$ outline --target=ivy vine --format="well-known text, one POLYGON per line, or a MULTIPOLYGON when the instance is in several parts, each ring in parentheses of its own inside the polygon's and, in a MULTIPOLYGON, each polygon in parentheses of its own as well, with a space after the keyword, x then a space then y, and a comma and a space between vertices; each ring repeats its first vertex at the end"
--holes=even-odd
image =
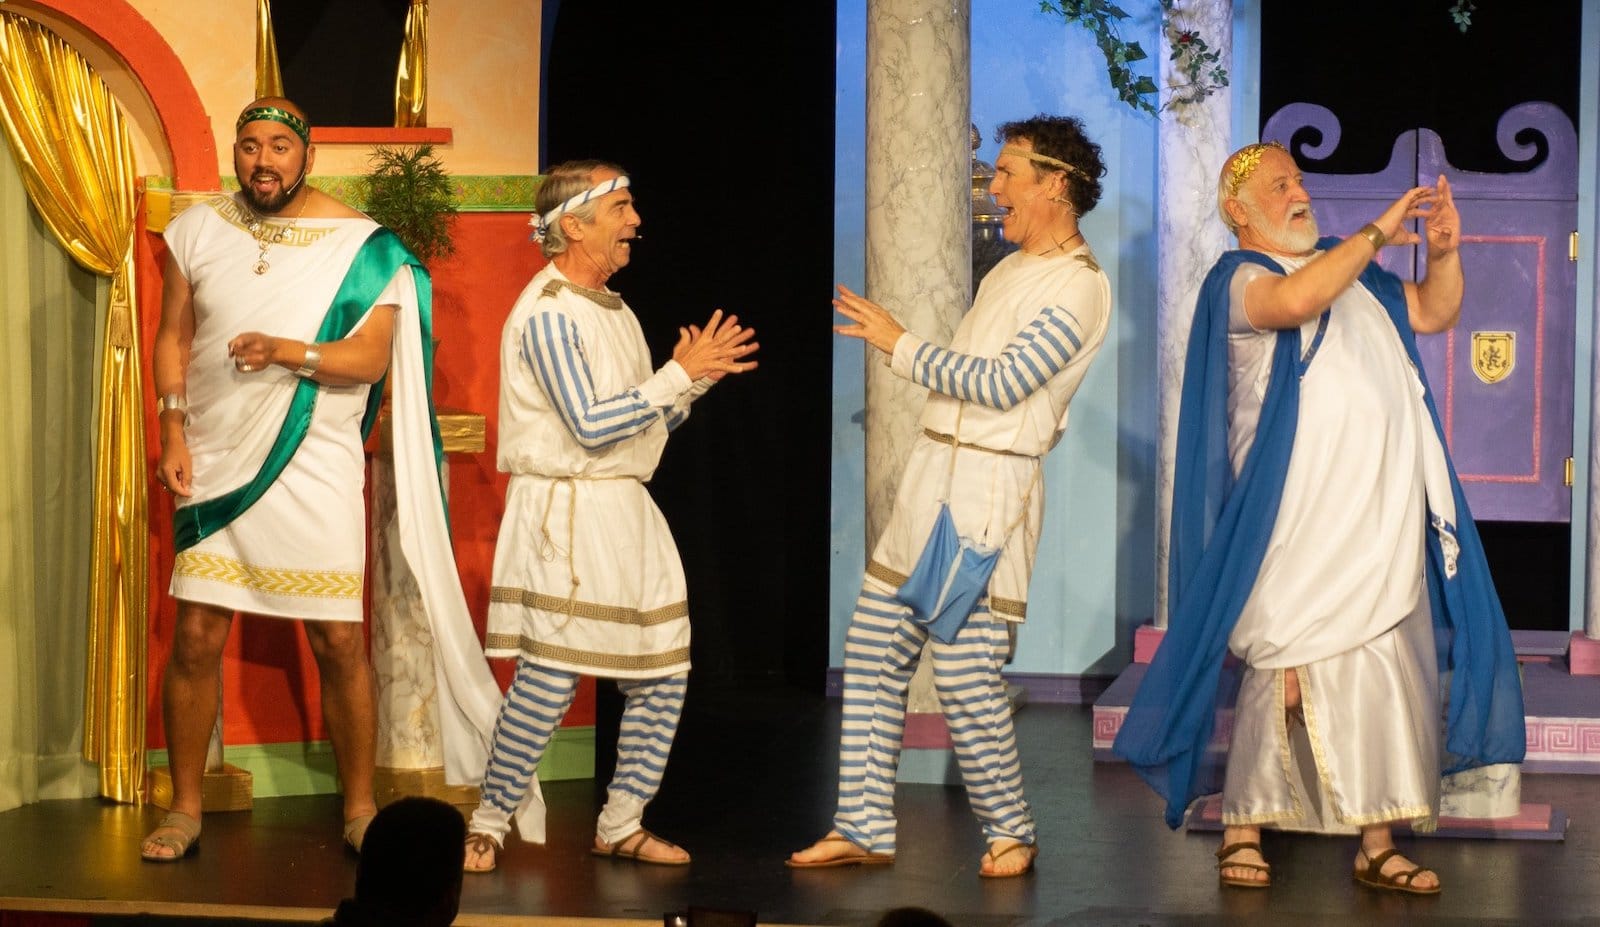
MULTIPOLYGON (((1089 29, 1105 59, 1109 81, 1118 98, 1134 109, 1156 116, 1160 111, 1153 102, 1159 88, 1150 75, 1136 73, 1132 65, 1149 57, 1138 42, 1124 41, 1117 25, 1130 15, 1111 0, 1038 0, 1040 12, 1061 17, 1065 23, 1089 29)), ((1161 110, 1197 103, 1229 85, 1229 75, 1221 63, 1221 52, 1196 31, 1177 29, 1173 21, 1173 11, 1179 0, 1159 0, 1162 13, 1162 28, 1169 47, 1169 60, 1176 63, 1175 70, 1186 77, 1186 83, 1176 88, 1161 110)), ((1468 32, 1476 6, 1474 0, 1456 0, 1448 12, 1460 32, 1468 32)))

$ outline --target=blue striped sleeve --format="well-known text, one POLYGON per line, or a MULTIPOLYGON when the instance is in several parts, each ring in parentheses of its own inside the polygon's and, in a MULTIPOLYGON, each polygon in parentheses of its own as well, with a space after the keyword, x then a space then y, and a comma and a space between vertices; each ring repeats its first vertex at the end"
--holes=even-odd
POLYGON ((961 400, 1004 411, 1010 409, 1044 386, 1049 379, 1064 369, 1081 348, 1086 337, 1082 323, 1072 311, 1059 305, 1043 309, 1018 333, 998 356, 994 358, 963 354, 925 342, 917 347, 911 357, 908 378, 932 390, 961 400))
POLYGON ((661 412, 645 399, 637 387, 631 387, 614 396, 597 397, 579 332, 570 317, 558 312, 548 311, 531 315, 523 329, 521 351, 523 359, 572 434, 581 445, 591 450, 603 448, 644 431, 662 418, 661 412))

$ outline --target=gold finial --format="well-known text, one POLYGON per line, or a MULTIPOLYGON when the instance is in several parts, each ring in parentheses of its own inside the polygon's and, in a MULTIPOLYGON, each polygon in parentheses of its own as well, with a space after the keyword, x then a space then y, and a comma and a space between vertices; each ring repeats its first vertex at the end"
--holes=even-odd
POLYGON ((1272 149, 1286 152, 1285 146, 1275 140, 1246 146, 1234 154, 1228 168, 1229 197, 1237 196, 1239 189, 1256 170, 1265 151, 1272 149))

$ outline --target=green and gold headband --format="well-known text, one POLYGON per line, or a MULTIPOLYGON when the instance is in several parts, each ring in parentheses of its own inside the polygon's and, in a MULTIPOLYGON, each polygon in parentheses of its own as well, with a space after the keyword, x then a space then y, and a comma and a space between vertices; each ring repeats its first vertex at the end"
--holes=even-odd
POLYGON ((306 145, 310 145, 310 128, 305 120, 282 108, 270 106, 260 106, 248 109, 241 114, 236 124, 236 133, 247 123, 259 120, 267 120, 277 122, 290 128, 306 145))
POLYGON ((1240 188, 1256 170, 1263 155, 1269 149, 1288 151, 1280 142, 1269 141, 1246 146, 1235 153, 1228 167, 1228 197, 1236 197, 1240 188))

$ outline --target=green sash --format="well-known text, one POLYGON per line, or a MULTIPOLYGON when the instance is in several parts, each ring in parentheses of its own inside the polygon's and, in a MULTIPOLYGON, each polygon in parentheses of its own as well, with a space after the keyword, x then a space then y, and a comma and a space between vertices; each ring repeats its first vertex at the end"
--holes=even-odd
MULTIPOLYGON (((432 397, 433 349, 431 334, 431 280, 425 268, 388 228, 378 227, 360 249, 339 288, 315 338, 318 343, 344 339, 376 301, 400 267, 410 265, 417 294, 417 322, 420 327, 426 395, 436 471, 444 459, 432 397)), ((316 382, 308 378, 299 381, 279 432, 258 473, 251 481, 221 496, 177 509, 174 515, 175 551, 186 550, 230 523, 260 499, 281 474, 307 435, 320 389, 316 382)), ((372 385, 360 429, 364 440, 370 433, 382 402, 386 374, 372 385)))

